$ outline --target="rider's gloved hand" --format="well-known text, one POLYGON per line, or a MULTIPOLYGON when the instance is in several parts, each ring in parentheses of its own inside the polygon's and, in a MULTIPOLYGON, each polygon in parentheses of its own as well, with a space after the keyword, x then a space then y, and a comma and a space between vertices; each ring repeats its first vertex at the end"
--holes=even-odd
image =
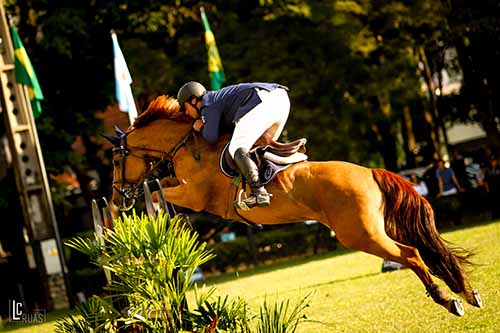
POLYGON ((193 129, 198 132, 200 132, 204 124, 204 123, 201 119, 197 119, 193 124, 193 129))

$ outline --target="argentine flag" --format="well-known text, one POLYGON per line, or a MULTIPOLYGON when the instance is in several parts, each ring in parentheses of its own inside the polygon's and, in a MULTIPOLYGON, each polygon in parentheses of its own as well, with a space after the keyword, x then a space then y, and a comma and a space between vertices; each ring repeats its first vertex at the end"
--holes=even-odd
POLYGON ((132 124, 138 114, 131 87, 132 80, 122 52, 119 46, 116 34, 111 30, 111 35, 113 44, 114 60, 115 83, 116 87, 116 99, 117 99, 120 111, 127 112, 129 113, 130 124, 132 124))

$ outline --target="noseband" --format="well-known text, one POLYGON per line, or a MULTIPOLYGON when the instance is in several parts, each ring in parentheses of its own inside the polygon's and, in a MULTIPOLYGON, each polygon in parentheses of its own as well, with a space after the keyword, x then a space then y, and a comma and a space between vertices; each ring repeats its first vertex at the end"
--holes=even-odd
MULTIPOLYGON (((144 181, 156 178, 162 178, 168 176, 175 177, 175 172, 173 164, 173 159, 180 148, 187 144, 193 135, 196 141, 195 133, 191 130, 168 152, 160 150, 143 147, 128 146, 126 138, 129 133, 125 133, 119 137, 120 141, 112 150, 114 156, 120 154, 121 179, 118 181, 113 180, 113 189, 119 193, 123 197, 128 200, 134 200, 144 193, 142 185, 144 181), (125 176, 126 174, 125 164, 127 156, 132 156, 142 160, 145 164, 147 172, 139 180, 127 180, 125 176), (148 152, 161 154, 159 158, 148 154, 148 152), (142 151, 147 154, 137 154, 136 151, 142 151), (128 185, 125 189, 124 185, 128 185)), ((199 154, 196 150, 194 158, 199 159, 199 154)))

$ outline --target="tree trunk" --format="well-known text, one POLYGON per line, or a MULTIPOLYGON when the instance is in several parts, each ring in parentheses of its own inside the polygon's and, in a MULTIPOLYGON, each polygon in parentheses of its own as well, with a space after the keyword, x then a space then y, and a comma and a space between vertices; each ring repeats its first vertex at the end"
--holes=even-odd
POLYGON ((406 157, 406 168, 412 168, 416 167, 415 152, 416 148, 416 144, 415 135, 413 129, 413 124, 411 116, 411 111, 409 106, 406 104, 403 108, 402 131, 402 135, 404 143, 404 149, 406 157))
POLYGON ((423 69, 421 72, 427 86, 430 101, 429 106, 431 112, 425 110, 424 118, 431 127, 431 137, 432 145, 434 149, 434 158, 441 158, 440 142, 440 138, 438 122, 438 118, 436 100, 434 91, 435 89, 430 68, 427 59, 424 48, 420 47, 417 50, 419 61, 423 64, 423 69))
POLYGON ((396 141, 396 138, 393 131, 391 118, 392 110, 388 94, 386 92, 382 92, 377 96, 376 103, 373 107, 377 110, 375 118, 376 118, 372 125, 372 129, 376 136, 379 145, 379 149, 384 161, 385 168, 396 173, 398 171, 396 141))

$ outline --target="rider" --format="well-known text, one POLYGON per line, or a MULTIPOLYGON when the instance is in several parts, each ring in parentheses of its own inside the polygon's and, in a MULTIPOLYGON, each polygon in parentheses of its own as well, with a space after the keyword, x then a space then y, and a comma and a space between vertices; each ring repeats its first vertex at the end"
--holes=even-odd
POLYGON ((197 82, 192 81, 183 85, 178 92, 177 97, 182 110, 196 120, 193 124, 193 129, 201 133, 208 143, 215 144, 222 134, 232 133, 232 137, 228 147, 228 151, 251 188, 251 196, 242 201, 250 208, 257 206, 261 207, 270 205, 270 195, 260 183, 259 174, 257 166, 250 157, 249 151, 258 139, 265 133, 275 140, 280 136, 289 115, 290 103, 286 86, 274 83, 244 83, 228 86, 216 91, 207 91, 203 85, 197 82))

